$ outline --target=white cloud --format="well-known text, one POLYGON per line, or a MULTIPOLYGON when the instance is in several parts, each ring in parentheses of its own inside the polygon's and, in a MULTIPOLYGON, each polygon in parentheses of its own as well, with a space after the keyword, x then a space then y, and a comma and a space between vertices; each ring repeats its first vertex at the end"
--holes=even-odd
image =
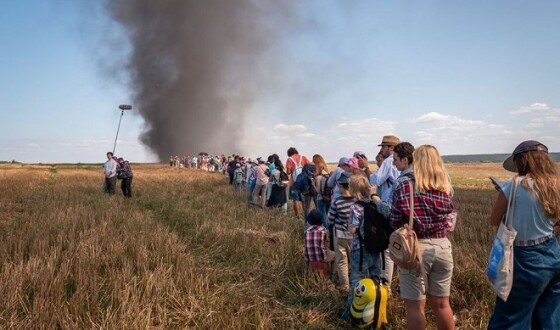
POLYGON ((547 122, 556 122, 560 121, 560 116, 547 116, 543 119, 547 122))
POLYGON ((302 133, 297 135, 297 137, 306 138, 318 137, 317 136, 317 135, 313 133, 308 132, 306 133, 302 133))
POLYGON ((522 114, 526 113, 543 112, 550 110, 550 108, 547 104, 543 103, 538 103, 538 102, 527 106, 523 106, 518 110, 510 112, 510 114, 522 114))
POLYGON ((284 124, 278 124, 274 127, 274 131, 279 132, 304 132, 307 130, 306 126, 305 126, 301 124, 290 125, 284 124))
POLYGON ((370 132, 374 130, 390 131, 394 131, 395 121, 386 121, 375 118, 364 118, 366 119, 352 120, 346 121, 338 124, 337 127, 342 129, 349 130, 352 132, 357 132, 366 131, 370 132))
POLYGON ((482 120, 475 120, 434 112, 430 112, 413 119, 410 121, 415 129, 414 138, 410 141, 415 145, 419 145, 427 143, 435 145, 439 149, 442 154, 483 153, 490 153, 495 151, 486 148, 491 142, 497 145, 506 145, 513 135, 513 131, 507 128, 505 125, 496 123, 488 123, 482 120))
POLYGON ((435 126, 443 129, 460 130, 467 130, 475 128, 485 126, 485 121, 464 119, 454 116, 446 115, 435 112, 431 112, 420 116, 416 118, 410 122, 423 124, 421 123, 431 124, 435 126))

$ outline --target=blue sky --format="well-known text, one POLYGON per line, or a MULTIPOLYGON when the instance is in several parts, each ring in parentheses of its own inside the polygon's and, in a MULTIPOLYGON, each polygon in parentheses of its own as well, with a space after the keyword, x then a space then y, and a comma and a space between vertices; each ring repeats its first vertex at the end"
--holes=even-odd
MULTIPOLYGON (((329 1, 303 1, 299 12, 303 27, 288 29, 277 49, 283 49, 282 74, 271 76, 276 90, 266 92, 254 102, 252 113, 242 142, 247 156, 261 156, 276 152, 283 156, 287 147, 296 146, 303 154, 321 153, 330 161, 360 149, 372 158, 383 135, 395 134, 415 145, 431 143, 443 154, 508 153, 523 139, 538 139, 556 152, 560 134, 560 67, 557 63, 560 45, 560 1, 329 1)), ((127 46, 114 55, 106 43, 119 34, 95 4, 79 6, 70 1, 25 0, 19 1, 0 0, 0 159, 30 162, 103 162, 105 152, 112 149, 120 113, 117 105, 130 102, 130 94, 123 76, 106 69, 119 65, 127 46)), ((116 152, 135 162, 153 161, 154 157, 137 141, 144 121, 139 117, 125 112, 116 152)))

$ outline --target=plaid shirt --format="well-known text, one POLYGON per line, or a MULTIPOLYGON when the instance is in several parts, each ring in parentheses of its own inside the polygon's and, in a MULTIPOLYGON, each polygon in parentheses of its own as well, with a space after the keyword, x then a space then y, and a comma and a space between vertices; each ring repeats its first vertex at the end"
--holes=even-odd
POLYGON ((316 261, 326 261, 326 255, 324 250, 325 238, 328 234, 327 230, 324 226, 320 225, 310 226, 306 229, 304 238, 305 244, 305 259, 307 262, 316 261))
MULTIPOLYGON (((414 211, 413 228, 419 239, 430 238, 442 238, 446 237, 447 229, 447 215, 453 211, 453 205, 450 196, 443 192, 435 190, 431 190, 426 192, 414 192, 414 211)), ((411 179, 407 179, 399 182, 394 192, 390 217, 391 226, 396 229, 409 222, 410 209, 409 205, 410 199, 410 187, 408 183, 411 179)))

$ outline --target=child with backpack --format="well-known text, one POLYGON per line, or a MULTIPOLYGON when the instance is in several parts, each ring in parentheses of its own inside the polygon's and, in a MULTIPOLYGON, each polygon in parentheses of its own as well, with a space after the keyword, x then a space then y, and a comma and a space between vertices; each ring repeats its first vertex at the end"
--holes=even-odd
POLYGON ((345 172, 340 174, 337 183, 340 190, 340 196, 333 202, 329 211, 328 220, 328 224, 334 224, 334 235, 335 261, 339 279, 338 288, 346 294, 349 288, 348 259, 350 256, 350 245, 353 235, 348 229, 351 220, 352 212, 351 206, 357 201, 350 193, 348 189, 350 174, 345 172))
MULTIPOLYGON (((351 289, 355 286, 357 282, 364 278, 377 277, 381 277, 381 271, 383 267, 383 251, 388 248, 389 237, 392 231, 389 220, 383 217, 377 210, 375 205, 370 198, 370 185, 368 180, 365 176, 359 175, 353 175, 349 181, 349 188, 350 194, 358 201, 351 206, 352 212, 351 222, 348 227, 349 232, 354 234, 351 245, 351 271, 349 279, 351 289)), ((341 318, 348 320, 350 316, 350 308, 352 304, 353 296, 353 290, 349 291, 347 298, 346 309, 341 318)), ((381 283, 388 281, 381 279, 381 283)))

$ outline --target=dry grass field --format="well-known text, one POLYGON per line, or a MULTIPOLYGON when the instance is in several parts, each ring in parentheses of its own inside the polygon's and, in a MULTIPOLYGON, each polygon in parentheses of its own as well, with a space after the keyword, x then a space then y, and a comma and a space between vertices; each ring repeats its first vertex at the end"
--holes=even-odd
MULTIPOLYGON (((304 225, 289 214, 286 218, 278 212, 245 207, 244 196, 234 195, 225 177, 219 174, 172 168, 161 165, 134 165, 133 199, 125 199, 119 194, 113 197, 102 194, 102 167, 89 165, 19 165, 0 165, 0 323, 0 328, 48 328, 68 329, 89 328, 122 329, 334 329, 347 327, 336 318, 344 300, 329 281, 315 277, 305 271, 302 242, 304 225)), ((496 194, 486 177, 492 175, 504 179, 510 175, 497 164, 449 164, 448 168, 456 189, 454 201, 460 215, 458 228, 452 235, 455 263, 451 302, 457 317, 457 329, 484 329, 495 298, 485 281, 484 268, 495 230, 485 223, 496 194)), ((403 301, 393 296, 389 302, 390 329, 405 329, 403 301)), ((428 309, 430 328, 435 323, 428 309)))

